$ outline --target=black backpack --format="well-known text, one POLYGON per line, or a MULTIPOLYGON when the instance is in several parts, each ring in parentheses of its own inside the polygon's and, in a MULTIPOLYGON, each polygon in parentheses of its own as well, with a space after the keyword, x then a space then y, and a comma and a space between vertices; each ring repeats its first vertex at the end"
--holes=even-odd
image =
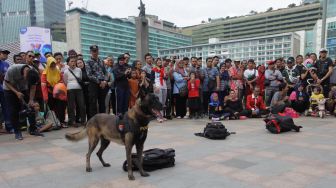
POLYGON ((301 126, 296 126, 292 118, 288 116, 281 116, 277 114, 273 114, 271 115, 265 119, 264 120, 266 124, 266 129, 270 132, 274 134, 278 134, 284 132, 288 132, 292 130, 294 130, 299 133, 301 126))
MULTIPOLYGON (((155 149, 150 149, 143 152, 143 169, 146 171, 153 171, 159 169, 165 168, 172 167, 175 165, 175 150, 171 148, 167 149, 163 149, 153 148, 155 149)), ((136 162, 138 159, 136 154, 132 154, 132 167, 133 171, 135 171, 139 170, 139 169, 136 162)), ((127 171, 128 166, 127 163, 127 159, 123 164, 123 171, 127 171)))
POLYGON ((221 122, 210 122, 212 123, 207 123, 206 127, 204 129, 203 133, 195 133, 196 136, 207 137, 205 138, 217 140, 224 139, 231 134, 235 134, 234 133, 230 133, 221 122))

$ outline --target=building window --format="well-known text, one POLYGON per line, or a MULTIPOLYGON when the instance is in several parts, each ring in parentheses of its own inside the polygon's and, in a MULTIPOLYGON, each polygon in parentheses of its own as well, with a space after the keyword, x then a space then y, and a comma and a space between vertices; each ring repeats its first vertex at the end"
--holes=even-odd
POLYGON ((272 39, 267 39, 267 43, 273 43, 274 40, 272 39))
POLYGON ((287 42, 285 45, 284 43, 284 48, 289 48, 290 46, 289 42, 288 44, 287 42))
POLYGON ((19 15, 27 15, 27 11, 19 11, 19 15))
POLYGON ((265 50, 265 46, 259 46, 258 48, 259 52, 261 50, 265 50))
POLYGON ((14 16, 18 13, 15 12, 9 12, 9 16, 14 16))
POLYGON ((272 50, 273 49, 273 45, 267 45, 267 50, 272 50))
POLYGON ((276 44, 275 47, 275 49, 281 49, 282 48, 282 44, 276 44))
POLYGON ((266 41, 264 40, 259 40, 259 44, 265 44, 266 41))

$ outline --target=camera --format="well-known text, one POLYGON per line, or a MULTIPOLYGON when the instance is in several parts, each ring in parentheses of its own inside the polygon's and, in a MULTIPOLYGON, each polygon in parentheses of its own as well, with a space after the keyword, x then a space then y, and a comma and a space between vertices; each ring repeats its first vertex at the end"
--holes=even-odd
POLYGON ((24 109, 19 112, 19 118, 20 122, 22 122, 26 120, 26 118, 30 117, 35 116, 35 112, 33 108, 29 107, 25 107, 24 109))

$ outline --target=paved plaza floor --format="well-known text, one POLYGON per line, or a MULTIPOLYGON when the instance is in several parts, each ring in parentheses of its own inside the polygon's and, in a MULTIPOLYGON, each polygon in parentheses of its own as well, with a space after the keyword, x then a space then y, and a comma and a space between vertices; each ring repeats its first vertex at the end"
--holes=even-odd
POLYGON ((138 172, 134 173, 136 180, 131 182, 121 167, 125 159, 125 150, 121 145, 111 144, 104 154, 105 161, 111 163, 111 168, 104 168, 94 154, 91 159, 92 173, 85 172, 85 155, 88 147, 87 138, 75 144, 64 139, 65 132, 80 130, 72 128, 46 133, 44 137, 35 137, 24 134, 24 141, 15 141, 12 135, 0 135, 0 187, 5 188, 9 187, 14 188, 24 187, 31 188, 48 188, 59 187, 66 188, 81 187, 90 188, 97 187, 126 188, 130 187, 147 188, 220 188, 224 187, 233 188, 245 187, 250 188, 258 187, 271 188, 298 188, 302 187, 313 188, 336 188, 336 118, 330 117, 324 119, 303 117, 295 120, 296 124, 304 127, 300 133, 292 132, 276 135, 268 133, 261 119, 253 119, 237 121, 223 121, 228 129, 237 133, 224 140, 216 141, 194 136, 194 133, 201 131, 208 120, 174 120, 159 124, 154 121, 150 124, 149 134, 144 149, 156 148, 174 148, 176 152, 176 167, 150 172, 151 177, 142 178, 138 172))

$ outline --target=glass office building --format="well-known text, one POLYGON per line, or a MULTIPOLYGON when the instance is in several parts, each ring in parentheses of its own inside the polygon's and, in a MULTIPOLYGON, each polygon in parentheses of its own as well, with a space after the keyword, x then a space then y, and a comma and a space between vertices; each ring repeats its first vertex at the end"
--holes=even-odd
MULTIPOLYGON (((291 32, 312 30, 316 23, 316 21, 322 18, 322 8, 320 2, 310 4, 295 6, 297 7, 279 9, 267 12, 257 13, 257 14, 223 18, 216 19, 212 19, 210 23, 194 26, 192 30, 192 36, 193 44, 206 44, 210 38, 218 38, 222 41, 229 40, 238 40, 244 38, 250 38, 268 35, 271 35, 291 32)), ((328 7, 331 7, 330 2, 328 7)), ((328 0, 331 1, 336 1, 336 0, 328 0)))
MULTIPOLYGON (((68 48, 73 49, 82 53, 85 59, 88 59, 90 55, 89 50, 89 46, 95 44, 99 46, 101 56, 104 57, 112 55, 112 56, 116 57, 128 51, 133 59, 136 57, 136 41, 135 24, 127 19, 112 18, 105 15, 100 15, 94 12, 89 12, 83 9, 77 8, 66 11, 66 24, 68 48)), ((172 48, 191 45, 191 37, 186 36, 179 33, 167 31, 151 27, 149 29, 149 51, 154 56, 158 56, 158 49, 167 48, 172 48)))
POLYGON ((21 27, 36 26, 50 28, 52 23, 65 23, 65 0, 0 0, 0 9, 1 15, 0 22, 0 31, 1 37, 0 44, 5 44, 18 41, 19 39, 19 31, 21 27))
POLYGON ((334 59, 336 59, 336 21, 332 22, 329 22, 327 26, 327 47, 329 54, 330 57, 334 59))
POLYGON ((277 58, 282 57, 287 58, 291 56, 295 56, 299 54, 300 36, 294 33, 283 33, 285 34, 272 35, 260 37, 237 40, 227 41, 223 41, 215 43, 209 44, 198 45, 188 46, 178 48, 174 48, 159 50, 159 57, 170 56, 177 56, 180 60, 184 57, 202 57, 203 61, 208 57, 218 56, 225 60, 227 58, 243 60, 253 59, 259 64, 265 63, 270 60, 274 60, 277 58))

